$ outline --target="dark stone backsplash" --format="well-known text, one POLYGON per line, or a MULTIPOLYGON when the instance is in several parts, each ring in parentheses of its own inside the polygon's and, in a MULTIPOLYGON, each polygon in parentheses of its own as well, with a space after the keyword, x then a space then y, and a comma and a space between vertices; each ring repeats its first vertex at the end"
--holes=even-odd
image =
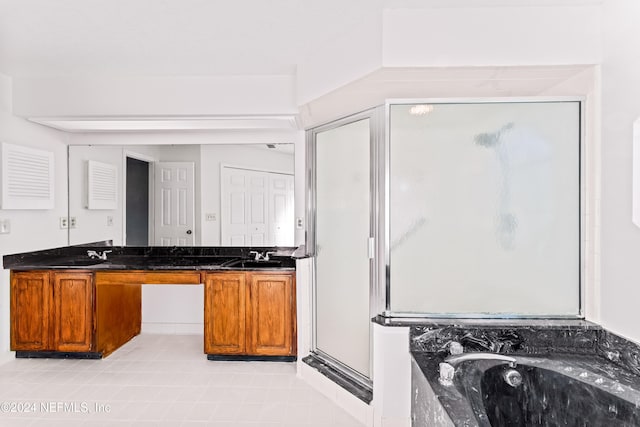
POLYGON ((640 376, 640 346, 637 344, 614 334, 606 330, 602 329, 597 340, 598 354, 604 357, 613 363, 629 370, 635 374, 640 376))

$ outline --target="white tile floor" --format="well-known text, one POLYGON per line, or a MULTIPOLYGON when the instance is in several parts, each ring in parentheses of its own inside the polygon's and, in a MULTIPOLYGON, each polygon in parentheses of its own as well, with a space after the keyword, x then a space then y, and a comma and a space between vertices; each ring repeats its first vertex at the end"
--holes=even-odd
POLYGON ((0 366, 0 426, 215 426, 262 426, 269 427, 320 426, 361 427, 360 423, 300 379, 295 377, 295 363, 257 362, 228 362, 208 361, 202 351, 202 336, 154 335, 144 334, 137 337, 105 359, 93 360, 17 359, 0 366))

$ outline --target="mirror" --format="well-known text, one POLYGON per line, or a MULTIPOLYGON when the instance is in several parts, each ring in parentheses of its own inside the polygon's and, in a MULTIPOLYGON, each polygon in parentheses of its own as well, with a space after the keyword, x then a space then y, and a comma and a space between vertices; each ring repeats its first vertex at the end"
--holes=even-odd
POLYGON ((113 245, 144 246, 295 246, 294 161, 294 144, 203 144, 199 145, 70 145, 68 155, 69 190, 69 244, 73 245, 96 241, 113 240, 113 245))

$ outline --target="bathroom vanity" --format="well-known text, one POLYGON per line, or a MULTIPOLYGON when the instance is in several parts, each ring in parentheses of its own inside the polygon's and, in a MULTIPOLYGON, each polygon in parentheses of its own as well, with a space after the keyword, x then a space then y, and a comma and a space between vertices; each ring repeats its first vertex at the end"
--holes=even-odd
POLYGON ((103 358, 140 333, 142 285, 187 284, 204 284, 204 351, 210 359, 230 359, 234 358, 296 360, 295 260, 291 256, 295 248, 191 248, 70 247, 3 257, 5 268, 11 269, 11 347, 18 357, 62 357, 103 358), (276 252, 271 258, 258 260, 248 251, 276 252), (87 251, 94 251, 102 257, 108 249, 106 259, 87 257, 87 251))

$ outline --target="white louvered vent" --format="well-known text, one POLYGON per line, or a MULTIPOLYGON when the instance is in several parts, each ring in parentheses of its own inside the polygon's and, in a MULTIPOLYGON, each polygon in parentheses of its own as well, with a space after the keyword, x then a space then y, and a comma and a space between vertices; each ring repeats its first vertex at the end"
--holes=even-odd
POLYGON ((6 143, 2 143, 0 151, 1 165, 1 180, 0 191, 1 195, 0 208, 5 209, 52 209, 54 205, 54 154, 50 152, 6 143))
POLYGON ((88 162, 88 186, 87 209, 93 209, 112 210, 117 209, 117 167, 113 165, 90 160, 88 162))

